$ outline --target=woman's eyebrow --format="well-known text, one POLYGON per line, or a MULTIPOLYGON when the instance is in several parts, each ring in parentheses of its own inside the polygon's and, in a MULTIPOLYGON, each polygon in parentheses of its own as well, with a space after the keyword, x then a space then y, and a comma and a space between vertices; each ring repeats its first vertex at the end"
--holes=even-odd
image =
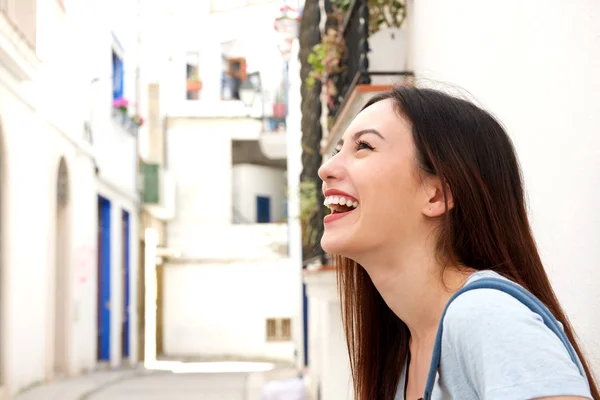
MULTIPOLYGON (((374 134, 381 138, 382 140, 386 140, 385 139, 381 133, 375 129, 370 128, 368 129, 359 130, 352 135, 353 141, 357 141, 360 137, 366 134, 374 134)), ((338 142, 337 146, 342 146, 344 142, 341 138, 338 142)))

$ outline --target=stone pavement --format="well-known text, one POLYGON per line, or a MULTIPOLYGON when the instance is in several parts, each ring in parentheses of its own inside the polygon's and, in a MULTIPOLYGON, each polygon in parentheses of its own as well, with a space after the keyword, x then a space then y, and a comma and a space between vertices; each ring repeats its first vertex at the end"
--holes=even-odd
POLYGON ((156 400, 160 399, 175 400, 189 400, 193 399, 212 400, 260 400, 263 387, 268 381, 286 379, 296 376, 293 368, 278 368, 272 371, 262 372, 195 373, 174 373, 167 371, 150 371, 142 369, 132 369, 96 372, 83 376, 36 387, 29 390, 17 396, 14 400, 121 400, 125 399, 138 400, 156 400))
POLYGON ((27 390, 17 395, 14 399, 19 400, 79 400, 101 388, 109 386, 123 380, 130 379, 145 374, 150 373, 142 369, 125 369, 119 370, 99 371, 65 380, 58 380, 51 383, 37 386, 27 390))

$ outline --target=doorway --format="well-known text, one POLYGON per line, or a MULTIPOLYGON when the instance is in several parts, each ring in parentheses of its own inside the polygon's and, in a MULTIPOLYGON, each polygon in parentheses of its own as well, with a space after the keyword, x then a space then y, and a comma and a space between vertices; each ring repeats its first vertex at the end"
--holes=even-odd
POLYGON ((69 206, 69 195, 68 173, 65 160, 61 158, 58 169, 56 207, 55 257, 54 286, 54 335, 52 372, 55 377, 64 377, 68 372, 68 362, 69 358, 68 349, 68 345, 69 341, 68 332, 69 327, 68 308, 70 293, 69 286, 69 271, 70 267, 69 256, 69 220, 68 216, 69 206))
POLYGON ((256 196, 256 207, 257 223, 271 223, 271 201, 270 197, 264 196, 256 196))
POLYGON ((122 248, 123 284, 123 311, 122 327, 121 331, 122 335, 121 340, 122 345, 121 354, 123 359, 129 359, 130 355, 130 217, 128 212, 122 209, 121 221, 122 219, 122 248))
POLYGON ((111 222, 110 216, 111 210, 111 202, 103 197, 99 196, 98 199, 98 288, 97 311, 98 318, 97 325, 97 361, 109 361, 110 357, 111 299, 111 289, 110 280, 111 262, 110 258, 111 252, 111 232, 110 234, 111 222))

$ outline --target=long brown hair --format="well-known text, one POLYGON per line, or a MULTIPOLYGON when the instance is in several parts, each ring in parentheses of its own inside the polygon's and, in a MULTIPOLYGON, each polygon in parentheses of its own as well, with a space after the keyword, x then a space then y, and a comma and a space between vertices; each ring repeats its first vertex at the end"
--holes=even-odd
MULTIPOLYGON (((423 173, 436 176, 448 185, 454 200, 454 207, 446 212, 441 222, 437 244, 438 256, 442 257, 445 265, 463 265, 479 270, 493 270, 523 286, 543 302, 560 322, 581 360, 588 378, 593 398, 600 399, 600 395, 595 380, 576 340, 573 329, 559 303, 546 274, 533 238, 527 216, 521 174, 513 144, 502 126, 487 112, 467 101, 453 97, 435 90, 406 87, 399 87, 373 97, 364 108, 382 100, 392 99, 400 113, 411 122, 418 166, 423 173)), ((407 327, 387 306, 364 269, 351 259, 336 255, 338 287, 342 308, 342 315, 347 341, 356 400, 393 400, 398 385, 400 373, 407 356, 410 333, 407 327)))

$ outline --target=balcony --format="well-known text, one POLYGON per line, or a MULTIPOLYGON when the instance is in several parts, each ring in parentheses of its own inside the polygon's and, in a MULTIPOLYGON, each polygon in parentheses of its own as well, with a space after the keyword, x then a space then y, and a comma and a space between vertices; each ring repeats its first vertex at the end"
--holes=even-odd
POLYGON ((285 131, 263 131, 260 135, 259 140, 259 144, 261 151, 264 155, 266 157, 271 160, 283 160, 287 159, 287 139, 285 131))
POLYGON ((407 42, 407 33, 404 28, 379 26, 373 34, 369 33, 370 27, 373 23, 373 19, 378 17, 369 14, 368 0, 354 0, 340 19, 338 31, 344 45, 344 50, 336 73, 332 74, 331 84, 335 88, 334 95, 329 98, 328 110, 329 132, 323 144, 323 152, 329 154, 353 118, 373 95, 399 85, 412 85, 414 73, 406 70, 407 42))
POLYGON ((142 163, 141 168, 143 193, 142 198, 143 207, 148 213, 161 220, 165 221, 174 218, 175 214, 175 197, 176 195, 175 182, 171 174, 158 164, 142 163))
POLYGON ((0 0, 0 64, 10 71, 18 80, 22 81, 31 80, 39 67, 40 62, 36 55, 36 0, 0 0))
POLYGON ((272 160, 285 160, 287 157, 286 115, 287 117, 287 104, 280 102, 272 103, 272 113, 263 120, 263 129, 260 135, 259 140, 260 149, 265 156, 266 157, 272 160))

